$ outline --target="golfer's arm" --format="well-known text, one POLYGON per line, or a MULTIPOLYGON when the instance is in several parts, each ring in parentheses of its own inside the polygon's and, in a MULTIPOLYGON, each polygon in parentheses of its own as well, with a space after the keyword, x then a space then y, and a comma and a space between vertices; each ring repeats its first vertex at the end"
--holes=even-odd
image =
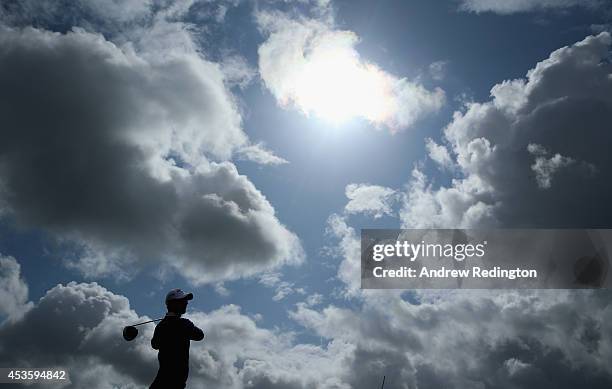
POLYGON ((193 326, 192 331, 190 338, 192 340, 199 341, 203 339, 204 338, 204 334, 202 330, 197 327, 193 326))
POLYGON ((157 330, 156 332, 155 330, 154 335, 151 340, 151 345, 153 349, 158 350, 160 346, 160 340, 158 336, 157 335, 157 330))

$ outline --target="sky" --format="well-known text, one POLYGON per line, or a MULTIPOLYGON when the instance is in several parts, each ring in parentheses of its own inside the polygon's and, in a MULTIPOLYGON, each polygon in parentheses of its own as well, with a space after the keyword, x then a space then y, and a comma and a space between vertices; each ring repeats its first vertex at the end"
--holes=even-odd
POLYGON ((443 1, 225 0, 76 0, 6 0, 0 6, 0 367, 62 366, 68 369, 72 388, 146 388, 157 370, 156 353, 148 346, 154 326, 142 326, 138 339, 127 344, 120 335, 124 325, 164 316, 165 292, 176 287, 195 293, 186 315, 207 334, 204 342, 192 343, 189 387, 361 389, 379 387, 384 374, 386 388, 609 388, 612 384, 612 297, 607 290, 508 290, 486 291, 360 290, 360 229, 378 228, 610 228, 612 84, 612 5, 604 0, 453 0, 443 1))

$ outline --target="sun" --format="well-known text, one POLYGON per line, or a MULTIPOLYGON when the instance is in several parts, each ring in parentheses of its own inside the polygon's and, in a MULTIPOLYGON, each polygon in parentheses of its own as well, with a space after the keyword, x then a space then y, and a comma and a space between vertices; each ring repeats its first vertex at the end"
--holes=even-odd
POLYGON ((390 76, 386 74, 374 65, 362 62, 353 50, 323 49, 318 49, 309 56, 294 79, 292 94, 295 103, 305 114, 313 114, 318 117, 336 124, 342 123, 355 117, 362 117, 374 123, 384 122, 394 110, 393 81, 390 76))

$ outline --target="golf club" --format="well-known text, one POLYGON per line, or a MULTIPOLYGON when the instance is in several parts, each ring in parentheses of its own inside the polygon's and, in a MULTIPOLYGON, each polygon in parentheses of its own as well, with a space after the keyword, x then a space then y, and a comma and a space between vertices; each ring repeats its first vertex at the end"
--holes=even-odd
POLYGON ((134 327, 141 325, 154 322, 160 321, 164 318, 158 318, 160 319, 156 319, 124 327, 123 332, 123 336, 126 341, 130 341, 134 339, 138 334, 138 329, 134 327))

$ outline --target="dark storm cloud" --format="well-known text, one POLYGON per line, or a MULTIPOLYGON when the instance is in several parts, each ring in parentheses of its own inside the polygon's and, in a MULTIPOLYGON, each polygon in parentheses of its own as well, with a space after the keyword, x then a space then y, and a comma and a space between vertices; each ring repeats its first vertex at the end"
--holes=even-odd
POLYGON ((89 30, 102 32, 113 35, 120 34, 133 29, 152 24, 167 17, 174 22, 182 20, 186 14, 192 22, 222 23, 227 10, 238 5, 241 0, 223 0, 207 1, 193 0, 125 0, 121 1, 111 0, 5 0, 0 5, 0 19, 6 23, 15 26, 31 25, 36 27, 62 31, 73 26, 81 26, 89 30))
POLYGON ((501 14, 510 14, 522 12, 540 11, 547 10, 561 10, 574 7, 584 7, 590 9, 595 9, 605 4, 605 0, 460 0, 460 10, 478 13, 485 12, 491 12, 501 14))
POLYGON ((12 25, 31 25, 63 28, 75 25, 91 25, 95 23, 97 27, 116 28, 120 25, 149 18, 153 15, 151 7, 153 2, 148 0, 128 0, 120 2, 104 0, 97 1, 93 0, 5 0, 0 5, 0 19, 12 25))
POLYGON ((300 262, 302 254, 298 239, 275 219, 273 207, 245 176, 241 176, 231 162, 211 162, 206 158, 227 159, 237 149, 249 143, 241 128, 241 118, 223 82, 223 75, 217 65, 203 60, 195 53, 177 53, 165 56, 143 55, 116 46, 99 35, 77 30, 64 35, 30 28, 20 29, 1 28, 0 34, 0 200, 5 211, 27 226, 41 227, 84 246, 83 260, 75 266, 92 276, 120 271, 120 264, 147 259, 166 259, 193 282, 205 282, 248 275, 279 264, 300 262))
MULTIPOLYGON (((609 200, 612 193, 612 158, 608 148, 612 141, 609 124, 612 120, 612 66, 609 61, 611 38, 608 32, 591 36, 576 44, 558 49, 528 72, 527 78, 501 82, 491 89, 492 101, 468 104, 463 112, 456 112, 452 122, 444 129, 444 140, 453 159, 451 163, 459 169, 451 186, 432 187, 424 174, 417 169, 401 213, 404 227, 432 226, 447 227, 493 224, 508 227, 574 227, 604 228, 610 226, 612 207, 609 200)), ((435 154, 431 158, 439 162, 435 154)))

